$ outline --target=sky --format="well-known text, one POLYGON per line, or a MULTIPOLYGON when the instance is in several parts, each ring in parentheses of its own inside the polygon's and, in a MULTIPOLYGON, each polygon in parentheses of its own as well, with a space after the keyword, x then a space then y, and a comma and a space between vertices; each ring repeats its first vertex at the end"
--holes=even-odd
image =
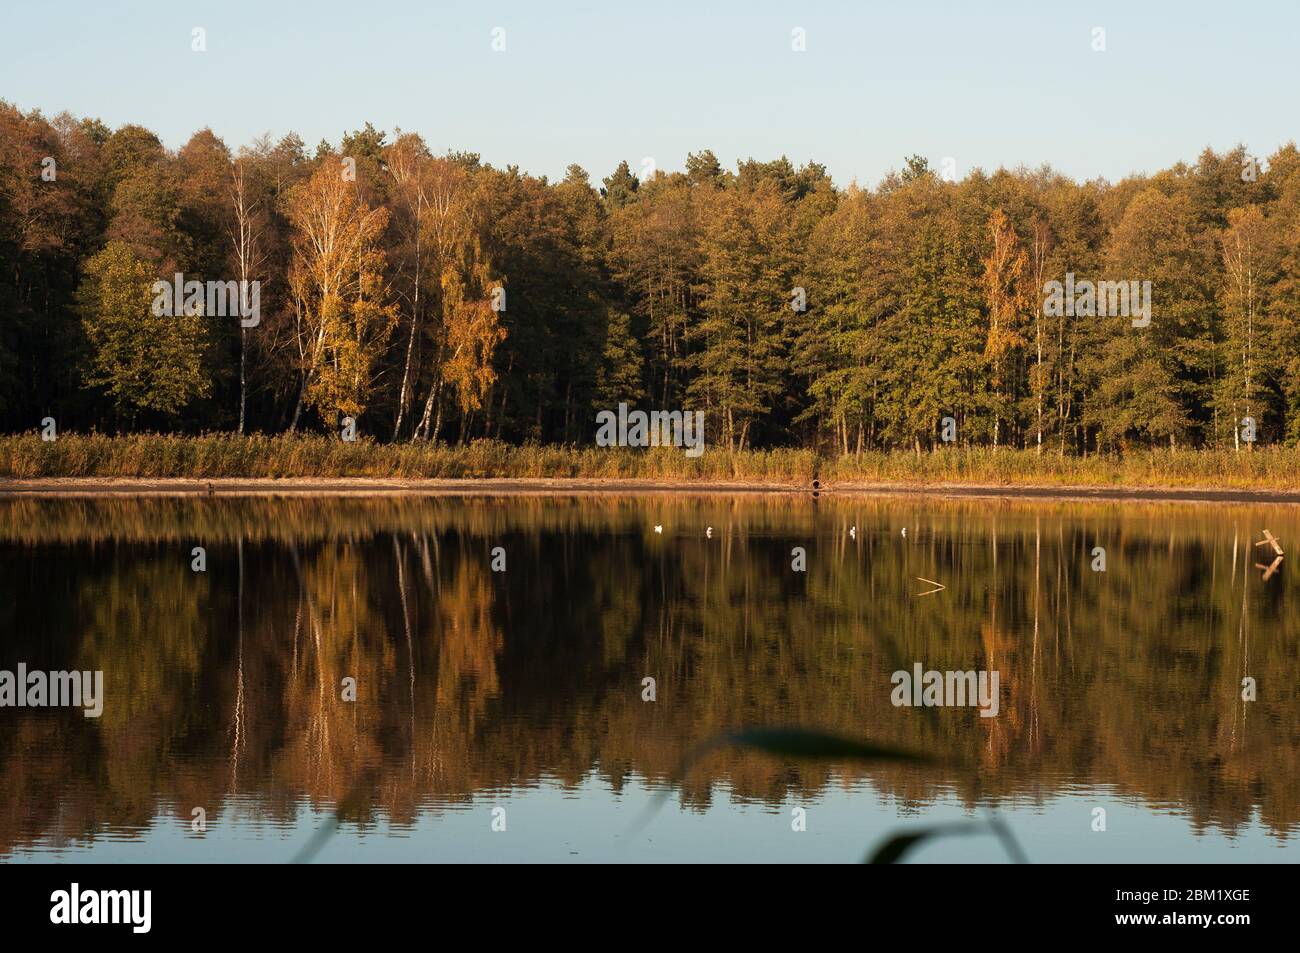
POLYGON ((485 161, 558 179, 576 161, 598 181, 625 159, 638 172, 648 158, 667 172, 683 168, 687 153, 710 148, 728 168, 747 158, 821 162, 839 183, 873 184, 915 152, 937 167, 950 157, 960 177, 977 168, 1049 165, 1079 180, 1147 173, 1242 143, 1262 159, 1299 134, 1295 106, 1300 84, 1300 2, 1265 0, 1251 4, 1184 2, 833 2, 666 0, 636 2, 342 2, 78 0, 56 4, 0 0, 0 97, 25 110, 98 117, 111 126, 134 122, 152 129, 173 149, 207 126, 234 148, 264 133, 297 132, 310 148, 370 122, 380 129, 419 132, 434 151, 478 151, 485 161), (206 51, 193 51, 193 29, 205 30, 206 51), (794 29, 804 30, 806 50, 792 50, 794 29), (1094 50, 1097 27, 1104 30, 1104 51, 1094 50))

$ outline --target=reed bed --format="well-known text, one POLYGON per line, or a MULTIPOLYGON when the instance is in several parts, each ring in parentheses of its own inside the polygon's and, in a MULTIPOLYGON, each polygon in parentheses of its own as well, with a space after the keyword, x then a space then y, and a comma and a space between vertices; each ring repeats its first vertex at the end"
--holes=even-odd
POLYGON ((208 479, 235 478, 525 479, 530 478, 680 482, 726 482, 808 485, 816 478, 827 484, 878 483, 1227 488, 1273 490, 1300 490, 1300 447, 1268 447, 1242 452, 1227 450, 1141 450, 1084 457, 1016 449, 948 448, 931 452, 869 452, 829 458, 801 448, 735 452, 712 447, 695 459, 674 448, 630 449, 506 443, 481 439, 466 445, 407 443, 348 442, 322 435, 239 436, 223 432, 193 436, 151 433, 122 436, 67 433, 48 443, 35 434, 0 435, 0 478, 208 479))

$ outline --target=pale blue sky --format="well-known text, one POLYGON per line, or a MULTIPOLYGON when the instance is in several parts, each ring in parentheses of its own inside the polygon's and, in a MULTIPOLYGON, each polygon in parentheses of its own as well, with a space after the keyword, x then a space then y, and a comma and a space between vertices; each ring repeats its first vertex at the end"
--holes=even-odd
POLYGON ((647 155, 665 170, 681 169, 687 152, 710 147, 729 168, 741 157, 824 162, 838 182, 872 184, 910 153, 955 158, 958 170, 1049 163, 1076 178, 1116 178, 1193 159, 1206 144, 1224 150, 1242 141, 1262 157, 1298 135, 1300 3, 1290 0, 1237 4, 1201 2, 776 2, 473 2, 221 0, 217 2, 74 0, 58 4, 4 0, 0 20, 0 96, 19 106, 147 125, 173 149, 206 125, 234 147, 263 132, 297 131, 310 146, 372 121, 378 128, 418 131, 434 150, 476 150, 489 162, 556 177, 573 161, 600 179, 625 157, 636 170, 647 155), (191 52, 191 29, 207 29, 207 52, 191 52), (807 30, 807 52, 791 51, 791 29, 807 30), (1106 52, 1092 52, 1092 29, 1106 29, 1106 52), (492 28, 505 28, 506 51, 491 51, 492 28))

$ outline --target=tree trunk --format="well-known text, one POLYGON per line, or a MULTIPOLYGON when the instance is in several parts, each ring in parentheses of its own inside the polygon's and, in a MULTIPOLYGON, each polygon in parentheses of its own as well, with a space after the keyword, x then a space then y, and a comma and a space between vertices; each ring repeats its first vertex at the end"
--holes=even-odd
POLYGON ((247 328, 241 325, 240 332, 240 395, 239 410, 238 433, 242 436, 245 431, 246 387, 246 356, 247 346, 246 342, 247 328))
POLYGON ((415 220, 416 254, 410 334, 408 338, 398 409, 392 438, 394 442, 398 439, 407 404, 412 372, 414 352, 420 313, 420 295, 422 256, 420 229, 423 206, 422 200, 418 200, 415 220))

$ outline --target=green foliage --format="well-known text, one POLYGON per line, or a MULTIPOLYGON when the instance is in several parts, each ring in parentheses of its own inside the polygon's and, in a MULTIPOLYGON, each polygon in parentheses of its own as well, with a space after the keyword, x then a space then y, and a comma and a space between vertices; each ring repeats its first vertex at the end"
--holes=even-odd
POLYGON ((208 339, 202 314, 190 315, 181 307, 175 315, 153 313, 152 270, 123 243, 114 241, 87 262, 85 277, 79 291, 84 330, 91 350, 86 385, 102 388, 120 414, 133 424, 143 410, 170 418, 178 414, 192 401, 209 393, 209 380, 202 363, 208 339))
POLYGON ((609 310, 607 325, 596 384, 595 402, 597 406, 607 409, 615 408, 620 402, 625 402, 631 407, 639 406, 645 395, 643 384, 643 363, 637 341, 632 332, 631 317, 621 311, 609 310))
MULTIPOLYGON (((0 428, 23 431, 50 413, 67 429, 147 424, 193 431, 231 428, 247 417, 246 432, 329 427, 345 405, 367 432, 464 444, 482 438, 582 445, 594 441, 596 412, 624 400, 663 410, 703 410, 710 444, 735 449, 794 446, 828 455, 936 449, 944 417, 955 419, 958 444, 1076 454, 1187 446, 1244 451, 1300 440, 1300 158, 1293 144, 1278 150, 1253 182, 1243 178, 1243 147, 1117 183, 1072 181, 1047 169, 982 172, 949 182, 915 154, 873 189, 834 186, 821 164, 747 158, 727 169, 711 150, 689 153, 682 172, 659 171, 642 181, 626 160, 602 179, 573 164, 556 183, 458 151, 435 157, 418 135, 363 126, 309 155, 300 137, 262 138, 235 153, 206 128, 173 153, 142 127, 24 113, 0 102, 0 257, 14 266, 0 271, 0 428), (175 371, 131 373, 124 335, 103 333, 86 349, 80 332, 88 294, 127 312, 138 288, 106 288, 100 253, 117 242, 154 277, 261 281, 261 321, 255 329, 212 321, 206 343, 175 327, 157 349, 186 354, 175 371), (375 222, 364 259, 335 296, 337 274, 306 281, 307 221, 292 212, 303 181, 337 179, 337 199, 375 222), (1137 329, 1124 317, 1046 312, 1046 287, 1074 281, 1151 283, 1151 324, 1137 329), (371 322, 331 322, 322 302, 377 316, 371 322), (236 227, 232 183, 238 167, 246 202, 236 227), (1247 415, 1257 421, 1257 444, 1242 444, 1239 424, 1247 415), (58 182, 37 175, 45 156, 58 160, 58 182), (504 310, 485 311, 497 287, 508 292, 504 310), (355 179, 339 177, 342 157, 354 160, 355 179), (353 340, 313 332, 334 323, 353 340), (112 391, 103 403, 88 381, 112 391)), ((117 262, 111 280, 138 282, 139 274, 117 262)))
POLYGON ((603 184, 602 195, 611 206, 616 208, 621 207, 632 201, 639 187, 639 180, 632 173, 626 160, 623 160, 611 175, 602 180, 603 184))

